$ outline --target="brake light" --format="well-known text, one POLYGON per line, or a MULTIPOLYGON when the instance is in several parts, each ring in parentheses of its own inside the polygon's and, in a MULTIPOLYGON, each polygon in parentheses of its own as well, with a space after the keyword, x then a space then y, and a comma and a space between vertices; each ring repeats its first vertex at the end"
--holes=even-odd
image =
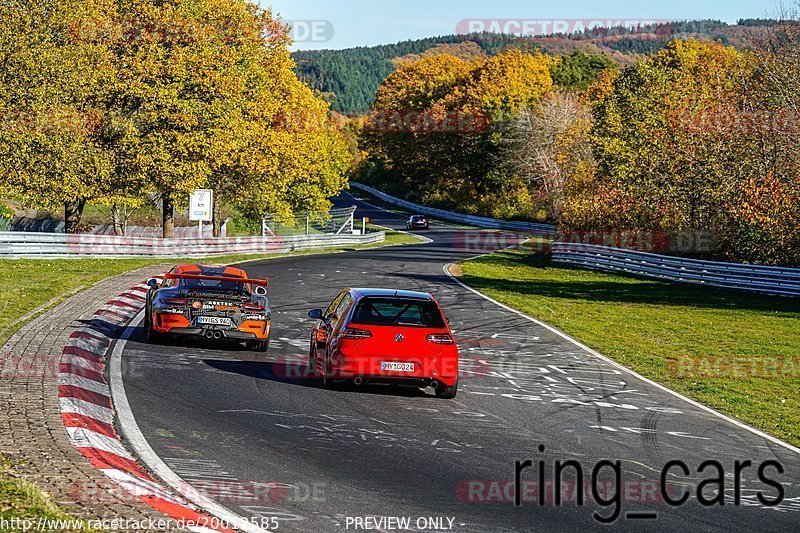
POLYGON ((265 306, 257 304, 250 303, 246 303, 242 306, 244 310, 251 311, 264 311, 266 310, 265 306))
POLYGON ((455 344, 454 340, 451 335, 447 334, 431 334, 426 337, 426 341, 437 344, 447 345, 451 345, 455 344))
POLYGON ((167 299, 165 302, 166 304, 174 306, 187 306, 188 302, 187 300, 183 299, 167 299))
POLYGON ((371 338, 374 335, 370 331, 353 328, 347 328, 344 333, 343 338, 347 339, 356 340, 371 338))

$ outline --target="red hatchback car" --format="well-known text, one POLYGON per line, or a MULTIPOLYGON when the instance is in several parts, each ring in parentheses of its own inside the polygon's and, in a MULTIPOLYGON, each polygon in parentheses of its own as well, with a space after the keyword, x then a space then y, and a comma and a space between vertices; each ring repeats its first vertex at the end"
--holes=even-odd
POLYGON ((357 385, 364 383, 392 383, 434 388, 437 397, 451 399, 457 395, 459 353, 446 317, 431 294, 383 289, 349 289, 340 293, 325 311, 319 309, 309 312, 309 317, 319 320, 312 333, 308 367, 317 375, 321 375, 327 389, 345 381, 351 381, 357 385))

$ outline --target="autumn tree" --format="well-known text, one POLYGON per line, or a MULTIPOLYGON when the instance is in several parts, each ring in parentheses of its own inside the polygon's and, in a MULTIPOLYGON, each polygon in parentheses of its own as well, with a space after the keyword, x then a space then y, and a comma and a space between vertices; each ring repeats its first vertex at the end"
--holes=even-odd
POLYGON ((540 54, 531 55, 513 49, 488 59, 467 61, 443 54, 401 64, 380 89, 371 115, 373 122, 367 124, 366 144, 371 154, 371 160, 380 170, 384 181, 393 181, 416 199, 447 206, 457 205, 468 211, 483 211, 492 204, 504 201, 502 190, 509 183, 497 171, 498 161, 497 156, 501 143, 500 129, 503 121, 537 102, 552 89, 550 70, 553 59, 540 54))
POLYGON ((0 52, 6 67, 0 74, 0 108, 4 126, 0 132, 0 162, 3 187, 21 196, 27 205, 49 210, 66 205, 67 231, 76 231, 83 206, 89 201, 110 206, 118 233, 124 232, 124 210, 142 203, 149 194, 158 193, 162 199, 164 235, 172 237, 174 205, 198 187, 213 187, 219 201, 244 209, 254 216, 267 211, 288 213, 295 209, 325 211, 330 205, 327 199, 347 185, 344 175, 349 163, 349 151, 329 113, 328 106, 297 79, 288 49, 290 44, 286 27, 268 12, 244 0, 70 0, 44 3, 25 2, 0 6, 0 52))
POLYGON ((800 25, 797 21, 800 13, 796 7, 786 13, 785 22, 773 25, 769 30, 752 42, 750 47, 755 57, 754 74, 743 84, 744 102, 742 111, 729 129, 735 130, 731 136, 748 149, 739 163, 750 171, 748 177, 737 185, 734 196, 725 205, 730 218, 723 237, 723 253, 735 259, 785 265, 800 265, 800 153, 797 149, 800 139, 800 25))
POLYGON ((164 237, 173 236, 173 207, 195 189, 208 186, 217 192, 216 201, 241 207, 254 217, 267 212, 289 213, 293 209, 323 210, 329 205, 326 198, 344 188, 347 151, 337 130, 328 120, 328 107, 300 83, 293 72, 287 28, 268 11, 242 0, 161 1, 139 0, 118 4, 122 36, 115 51, 119 72, 115 96, 121 114, 139 134, 130 142, 117 145, 122 171, 131 176, 144 176, 162 198, 164 237))
POLYGON ((0 130, 0 174, 3 186, 20 196, 27 206, 51 211, 64 208, 67 233, 77 231, 83 208, 87 201, 109 194, 112 188, 113 159, 103 144, 107 88, 113 84, 114 70, 109 44, 114 38, 114 28, 109 13, 113 13, 113 4, 103 0, 43 0, 34 2, 25 1, 0 5, 0 53, 4 66, 0 73, 0 112, 2 119, 0 130))
POLYGON ((597 169, 578 189, 568 191, 564 219, 567 229, 658 229, 669 233, 708 231, 717 238, 716 255, 724 259, 796 265, 799 261, 797 221, 800 216, 800 159, 795 148, 800 137, 796 95, 800 44, 794 24, 774 27, 766 41, 751 46, 749 52, 740 52, 715 42, 675 41, 657 55, 623 71, 618 76, 590 91, 596 122, 593 138, 597 169))
POLYGON ((230 201, 252 219, 259 219, 268 213, 273 213, 277 220, 292 220, 292 211, 326 212, 331 206, 329 198, 338 194, 346 185, 346 173, 349 168, 352 156, 345 139, 328 113, 328 105, 316 97, 287 70, 282 86, 277 84, 279 91, 266 93, 265 98, 276 98, 269 106, 260 107, 260 112, 266 114, 265 118, 251 123, 252 129, 248 144, 241 156, 241 164, 248 180, 230 201))
POLYGON ((592 121, 590 111, 577 95, 563 92, 551 92, 534 108, 526 108, 507 121, 503 134, 503 154, 508 172, 522 180, 531 191, 537 191, 545 198, 549 220, 560 221, 568 189, 569 181, 579 179, 584 173, 592 171, 594 164, 590 140, 592 121))
POLYGON ((426 189, 423 173, 446 172, 433 180, 439 185, 456 170, 449 154, 447 141, 453 139, 459 123, 448 116, 434 116, 431 107, 464 81, 475 66, 471 63, 447 54, 440 54, 415 61, 405 61, 387 79, 378 91, 373 109, 367 116, 363 128, 363 143, 369 153, 368 165, 378 165, 381 169, 381 178, 394 183, 401 189, 426 189))
POLYGON ((742 80, 750 75, 751 65, 748 55, 717 43, 688 40, 672 42, 657 55, 623 71, 613 83, 613 93, 602 99, 595 108, 594 151, 597 159, 599 178, 617 190, 616 196, 640 199, 632 210, 628 205, 629 221, 647 220, 650 227, 678 231, 714 228, 719 222, 720 200, 730 193, 730 186, 747 175, 747 165, 731 165, 740 156, 739 148, 718 125, 737 113, 742 104, 742 80))
POLYGON ((578 49, 568 55, 561 56, 551 69, 552 76, 555 84, 560 87, 567 90, 585 91, 593 84, 603 72, 609 70, 613 71, 617 70, 617 64, 606 55, 588 52, 578 49))

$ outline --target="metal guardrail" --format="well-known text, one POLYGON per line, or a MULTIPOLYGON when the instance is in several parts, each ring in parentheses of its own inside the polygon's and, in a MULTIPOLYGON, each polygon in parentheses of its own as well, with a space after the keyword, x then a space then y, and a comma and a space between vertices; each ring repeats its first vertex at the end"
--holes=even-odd
POLYGON ((462 214, 424 206, 394 197, 368 186, 353 182, 349 182, 352 188, 364 191, 391 205, 401 207, 414 213, 426 215, 444 220, 451 221, 473 226, 484 228, 536 233, 555 234, 557 230, 556 226, 547 224, 512 221, 462 214))
POLYGON ((269 237, 160 239, 137 237, 122 237, 86 234, 73 235, 45 233, 0 232, 0 258, 47 257, 186 257, 231 254, 260 254, 283 253, 295 250, 314 249, 342 246, 378 244, 385 240, 385 232, 370 233, 366 235, 300 235, 269 237))
POLYGON ((633 274, 649 278, 783 296, 800 296, 800 269, 739 264, 688 259, 601 246, 562 242, 552 244, 552 255, 555 262, 569 264, 595 270, 633 274))

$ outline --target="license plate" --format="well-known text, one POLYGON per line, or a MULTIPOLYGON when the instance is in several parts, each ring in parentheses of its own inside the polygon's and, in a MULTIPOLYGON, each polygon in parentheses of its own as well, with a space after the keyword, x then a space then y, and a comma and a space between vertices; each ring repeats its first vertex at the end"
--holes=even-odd
POLYGON ((405 363, 385 362, 381 362, 381 371, 402 372, 415 372, 415 363, 405 363))
POLYGON ((205 325, 224 326, 231 326, 232 324, 231 319, 227 318, 219 317, 198 317, 197 322, 199 324, 205 325))

